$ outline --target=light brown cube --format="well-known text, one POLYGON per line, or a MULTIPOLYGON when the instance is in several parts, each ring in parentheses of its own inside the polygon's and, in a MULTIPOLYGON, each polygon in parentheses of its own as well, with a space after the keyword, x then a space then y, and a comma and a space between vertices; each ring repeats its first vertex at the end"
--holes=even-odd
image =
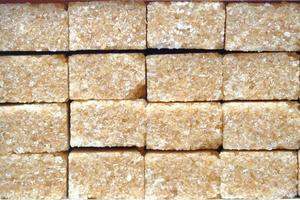
POLYGON ((0 103, 8 102, 12 102, 14 103, 19 102, 23 103, 28 102, 65 102, 68 98, 68 67, 66 58, 61 55, 38 55, 34 56, 0 56, 0 103))
POLYGON ((84 147, 127 147, 132 146, 143 147, 145 143, 146 125, 145 114, 146 102, 143 100, 137 100, 133 101, 127 100, 121 101, 101 101, 71 102, 71 146, 84 147))
POLYGON ((300 4, 294 3, 272 3, 274 4, 266 3, 229 3, 226 7, 226 36, 225 49, 228 50, 255 51, 300 51, 300 4))
POLYGON ((222 143, 222 111, 220 103, 151 103, 146 106, 147 126, 147 149, 174 150, 185 150, 208 149, 217 149, 222 143))
POLYGON ((45 199, 49 200, 66 198, 67 194, 67 157, 63 154, 30 154, 12 154, 8 155, 0 155, 0 199, 45 199))
POLYGON ((299 58, 296 54, 278 53, 253 53, 249 54, 229 54, 224 57, 224 71, 223 75, 224 81, 224 100, 257 100, 290 99, 298 99, 300 92, 300 82, 299 78, 300 74, 300 65, 299 58))
POLYGON ((222 100, 222 58, 220 54, 208 53, 206 54, 180 54, 158 55, 146 56, 147 66, 147 99, 150 101, 160 101, 164 102, 175 101, 201 101, 222 100))
POLYGON ((269 150, 274 149, 300 149, 300 119, 299 104, 296 102, 244 102, 242 103, 227 103, 223 104, 223 118, 224 122, 223 133, 223 149, 265 149, 269 150))
POLYGON ((0 51, 63 51, 68 50, 68 15, 64 4, 54 4, 50 3, 44 4, 35 4, 23 3, 21 4, 0 4, 0 51))
POLYGON ((0 131, 1 135, 0 140, 0 154, 13 153, 30 153, 53 152, 59 152, 68 150, 69 145, 68 144, 69 139, 68 132, 68 123, 67 108, 66 104, 25 104, 23 105, 16 105, 0 106, 0 131))
POLYGON ((220 2, 150 2, 147 7, 147 18, 148 22, 147 31, 147 43, 149 48, 170 48, 168 49, 177 48, 190 48, 213 49, 223 49, 224 41, 225 11, 225 5, 220 2))
POLYGON ((84 54, 82 55, 74 55, 69 57, 69 66, 70 88, 70 98, 74 99, 136 99, 145 96, 145 58, 143 54, 84 54))
POLYGON ((99 199, 103 200, 118 199, 127 199, 144 200, 144 157, 137 151, 105 150, 107 151, 79 151, 71 152, 69 156, 69 199, 99 199))
POLYGON ((297 157, 296 152, 280 151, 276 151, 246 152, 238 151, 236 152, 221 152, 220 156, 223 164, 223 168, 221 178, 221 196, 224 198, 242 198, 272 199, 291 198, 297 195, 297 157))
POLYGON ((219 194, 220 176, 221 169, 217 153, 211 152, 199 152, 196 151, 187 153, 179 152, 151 152, 146 154, 145 159, 145 200, 162 199, 171 199, 175 200, 190 199, 206 199, 217 198, 219 194))
POLYGON ((69 3, 69 30, 70 34, 69 38, 70 44, 70 50, 99 49, 146 49, 146 6, 144 2, 130 1, 93 1, 91 2, 77 2, 69 3))

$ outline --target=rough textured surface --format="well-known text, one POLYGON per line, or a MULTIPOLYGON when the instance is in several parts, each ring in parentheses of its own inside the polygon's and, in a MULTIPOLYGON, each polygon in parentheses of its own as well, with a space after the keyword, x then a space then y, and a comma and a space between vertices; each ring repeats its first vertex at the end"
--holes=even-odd
POLYGON ((270 152, 264 151, 266 152, 221 152, 220 156, 223 164, 223 168, 221 178, 221 196, 224 198, 238 198, 279 199, 285 197, 291 198, 297 195, 297 157, 296 152, 278 151, 270 152))
POLYGON ((137 100, 133 101, 127 100, 121 101, 97 101, 75 102, 71 102, 71 146, 86 146, 101 147, 110 146, 108 147, 116 146, 120 147, 133 146, 143 147, 145 143, 146 126, 145 113, 146 102, 143 100, 137 100))
POLYGON ((158 199, 162 200, 173 199, 171 200, 194 199, 198 199, 215 198, 219 195, 220 175, 220 170, 219 161, 217 155, 211 152, 196 152, 185 153, 177 152, 160 153, 156 152, 146 154, 145 159, 145 200, 151 200, 158 199))
POLYGON ((61 55, 38 55, 34 56, 0 56, 0 102, 65 102, 68 98, 68 67, 66 58, 61 55))
POLYGON ((300 151, 298 151, 298 196, 300 196, 300 151))
POLYGON ((225 9, 224 4, 216 2, 212 3, 188 2, 149 2, 148 7, 147 18, 148 22, 147 33, 147 43, 149 48, 190 48, 213 49, 223 49, 224 39, 225 9))
POLYGON ((300 119, 299 104, 296 102, 245 102, 243 103, 227 103, 223 104, 224 125, 223 132, 223 147, 226 149, 265 149, 269 150, 274 149, 300 149, 300 119))
POLYGON ((45 199, 50 200, 67 198, 67 157, 62 154, 58 154, 54 155, 50 154, 24 154, 20 155, 14 154, 9 155, 0 155, 0 199, 16 199, 20 200, 37 199, 45 199))
POLYGON ((183 54, 161 55, 146 56, 147 66, 147 99, 150 101, 161 101, 165 102, 170 101, 195 101, 218 100, 222 99, 222 58, 220 55, 211 53, 205 54, 183 54))
POLYGON ((83 55, 74 55, 69 58, 70 88, 70 98, 73 99, 136 99, 145 96, 145 59, 144 55, 140 54, 85 54, 83 55))
POLYGON ((299 78, 300 74, 300 65, 299 58, 296 54, 278 53, 255 53, 253 54, 229 54, 225 56, 223 60, 224 64, 224 70, 223 74, 224 84, 224 100, 230 100, 237 99, 241 100, 274 99, 298 99, 298 95, 300 94, 300 82, 299 78))
POLYGON ((68 150, 68 133, 67 106, 64 104, 26 104, 24 105, 0 106, 0 154, 9 153, 24 153, 59 152, 68 150))
POLYGON ((138 151, 118 151, 114 150, 114 151, 71 152, 69 156, 69 199, 83 199, 92 198, 104 200, 119 199, 129 199, 140 200, 144 199, 144 158, 138 151))
POLYGON ((222 135, 221 131, 222 127, 222 114, 221 105, 218 103, 152 103, 147 105, 146 111, 147 121, 147 149, 174 150, 184 150, 207 149, 217 149, 222 143, 222 135))
POLYGON ((146 48, 146 6, 144 2, 130 1, 104 1, 102 2, 77 2, 69 4, 69 14, 70 22, 69 20, 70 42, 70 50, 89 49, 142 49, 146 48))
POLYGON ((257 51, 300 51, 300 4, 294 3, 276 3, 272 4, 268 3, 231 3, 226 6, 226 40, 225 48, 228 50, 257 51))
POLYGON ((24 4, 0 4, 0 51, 59 51, 68 50, 68 15, 64 4, 31 4, 28 3, 24 4))

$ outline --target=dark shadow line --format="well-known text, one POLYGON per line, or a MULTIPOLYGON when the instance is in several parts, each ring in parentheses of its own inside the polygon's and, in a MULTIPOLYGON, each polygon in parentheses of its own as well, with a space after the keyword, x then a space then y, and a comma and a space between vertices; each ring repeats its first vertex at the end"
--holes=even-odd
POLYGON ((203 53, 218 53, 223 55, 228 54, 232 54, 241 53, 245 54, 250 53, 295 53, 300 54, 300 51, 294 51, 290 52, 282 51, 260 51, 262 52, 254 51, 230 51, 223 49, 168 49, 162 48, 164 49, 147 48, 149 49, 138 49, 116 50, 86 50, 64 51, 0 51, 0 56, 11 56, 32 55, 30 56, 39 55, 56 55, 63 54, 67 56, 69 56, 79 54, 125 54, 138 53, 146 55, 144 56, 151 55, 172 54, 182 54, 203 53))

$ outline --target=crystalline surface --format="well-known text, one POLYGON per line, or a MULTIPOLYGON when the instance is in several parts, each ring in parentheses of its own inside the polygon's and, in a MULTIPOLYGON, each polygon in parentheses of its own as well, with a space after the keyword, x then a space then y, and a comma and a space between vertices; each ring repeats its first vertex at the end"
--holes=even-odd
POLYGON ((68 150, 68 131, 67 108, 65 104, 30 104, 26 105, 0 106, 0 131, 1 135, 0 140, 0 154, 9 153, 23 153, 28 152, 32 153, 51 152, 56 152, 68 150))
POLYGON ((226 149, 265 149, 269 150, 274 149, 300 149, 300 119, 299 104, 296 102, 244 102, 242 103, 227 103, 223 104, 224 120, 223 139, 223 147, 226 149))
POLYGON ((67 157, 62 154, 53 155, 51 154, 13 154, 9 155, 0 155, 0 198, 9 199, 18 199, 22 200, 35 199, 45 199, 49 200, 66 198, 67 194, 67 157))
POLYGON ((69 58, 70 88, 70 98, 73 99, 136 99, 145 96, 145 59, 144 55, 140 54, 85 54, 83 55, 74 55, 69 58))
POLYGON ((276 3, 272 4, 268 3, 229 3, 226 7, 226 40, 225 49, 230 50, 255 51, 300 51, 300 4, 294 3, 276 3))
POLYGON ((117 199, 129 199, 140 200, 144 199, 144 159, 138 151, 105 151, 99 152, 92 151, 94 152, 71 152, 69 156, 69 198, 72 199, 93 199, 92 198, 104 200, 117 199))
POLYGON ((65 57, 61 55, 38 55, 34 56, 0 56, 0 102, 50 102, 65 102, 68 98, 68 65, 65 57))
POLYGON ((68 50, 68 15, 64 4, 31 4, 28 3, 24 4, 0 4, 0 51, 59 51, 68 50))
POLYGON ((213 2, 208 3, 192 2, 150 2, 147 7, 148 11, 147 21, 148 19, 147 36, 148 47, 153 48, 190 48, 213 49, 223 49, 225 16, 225 7, 223 3, 213 2))
POLYGON ((267 152, 269 151, 255 152, 221 152, 220 156, 223 164, 223 168, 221 178, 221 196, 224 198, 242 198, 275 199, 279 199, 285 197, 290 198, 294 197, 297 193, 297 156, 295 152, 281 151, 267 152))
POLYGON ((299 78, 300 72, 300 65, 299 58, 296 54, 278 53, 255 53, 251 54, 229 54, 225 56, 223 60, 224 64, 224 71, 223 75, 224 81, 224 99, 228 100, 237 99, 244 100, 271 99, 297 99, 300 92, 300 82, 299 78))
POLYGON ((143 2, 131 1, 107 1, 99 2, 93 1, 95 2, 79 2, 69 3, 69 14, 70 48, 71 50, 88 49, 144 49, 146 46, 146 6, 143 2))
POLYGON ((222 132, 221 134, 222 122, 221 120, 222 116, 221 104, 217 103, 149 103, 146 108, 147 124, 147 148, 151 149, 172 150, 183 150, 206 149, 217 149, 222 143, 222 132))
POLYGON ((145 141, 146 125, 145 114, 146 102, 143 100, 137 100, 133 101, 127 100, 121 101, 101 101, 71 102, 71 146, 91 146, 95 147, 116 146, 122 147, 131 146, 136 146, 140 147, 144 146, 145 141))
POLYGON ((165 102, 170 101, 191 101, 220 100, 222 97, 222 59, 221 55, 212 53, 206 54, 183 54, 161 55, 152 55, 146 57, 147 65, 147 99, 150 101, 161 101, 165 102))
POLYGON ((145 157, 145 200, 162 199, 170 199, 174 200, 191 199, 198 199, 215 198, 219 195, 220 175, 220 168, 218 156, 213 152, 196 152, 183 153, 179 152, 170 152, 166 153, 158 152, 147 153, 145 157))

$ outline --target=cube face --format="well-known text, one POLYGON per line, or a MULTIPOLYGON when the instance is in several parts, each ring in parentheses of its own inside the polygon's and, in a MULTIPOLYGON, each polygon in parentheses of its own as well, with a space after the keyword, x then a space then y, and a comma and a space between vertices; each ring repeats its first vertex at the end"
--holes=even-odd
POLYGON ((77 2, 69 4, 69 14, 70 50, 99 49, 144 49, 146 46, 146 6, 143 2, 109 1, 104 1, 102 2, 77 2))
POLYGON ((220 177, 220 164, 217 155, 211 152, 201 152, 179 153, 181 152, 163 153, 154 152, 152 153, 147 153, 145 157, 145 200, 160 199, 172 199, 177 200, 184 199, 217 198, 219 193, 220 177))
POLYGON ((15 153, 31 153, 54 152, 67 151, 69 146, 68 143, 68 125, 67 108, 66 104, 27 104, 23 105, 18 105, 0 106, 0 131, 3 135, 0 139, 0 154, 15 153))
POLYGON ((30 102, 65 102, 68 98, 68 65, 65 57, 61 55, 39 55, 35 56, 0 56, 0 87, 0 103, 9 102, 19 102, 23 103, 30 102))
POLYGON ((150 2, 147 7, 147 18, 148 22, 147 31, 147 43, 149 48, 189 48, 212 49, 222 49, 224 42, 225 9, 224 3, 211 2, 207 3, 193 2, 150 2))
POLYGON ((64 4, 31 4, 28 3, 24 4, 0 4, 0 51, 61 51, 68 50, 68 15, 64 4))
POLYGON ((223 104, 223 117, 224 121, 223 138, 223 145, 224 149, 265 149, 269 150, 274 149, 300 149, 300 119, 299 104, 296 102, 244 102, 242 103, 227 103, 223 104))
POLYGON ((123 152, 119 151, 104 151, 102 152, 71 152, 69 156, 69 199, 91 199, 93 198, 106 200, 111 199, 135 199, 140 200, 144 199, 144 159, 138 151, 127 151, 123 152))
POLYGON ((224 57, 224 71, 223 75, 224 79, 224 100, 231 100, 237 99, 242 100, 269 100, 278 99, 297 99, 300 91, 300 82, 299 78, 300 72, 300 65, 299 58, 296 54, 278 53, 254 53, 252 54, 229 54, 224 57))
POLYGON ((147 127, 147 149, 172 150, 185 150, 208 149, 217 149, 222 143, 222 111, 220 103, 151 103, 148 104, 146 109, 147 127))
POLYGON ((222 59, 221 55, 210 53, 206 54, 183 54, 161 55, 146 56, 147 68, 147 99, 150 101, 160 101, 164 102, 173 101, 197 101, 218 100, 222 100, 222 59))
POLYGON ((145 96, 145 59, 144 55, 140 54, 85 54, 83 55, 74 55, 69 58, 70 96, 71 99, 135 99, 145 96))
POLYGON ((300 51, 300 45, 299 40, 300 38, 300 5, 295 3, 276 3, 272 4, 268 3, 261 4, 249 3, 231 3, 226 6, 226 40, 225 49, 228 50, 257 51, 300 51))
POLYGON ((6 199, 49 199, 49 200, 66 198, 67 194, 67 155, 59 154, 51 155, 53 154, 12 154, 8 155, 0 155, 0 197, 6 199))
POLYGON ((297 195, 297 156, 295 152, 282 151, 266 152, 268 151, 256 152, 243 152, 221 152, 220 156, 224 166, 222 171, 221 180, 221 196, 224 198, 249 198, 270 199, 291 198, 297 195))
POLYGON ((98 101, 76 102, 71 102, 71 146, 84 147, 124 147, 133 146, 142 147, 145 143, 146 126, 145 113, 146 102, 143 100, 130 101, 123 100, 125 101, 98 101))

